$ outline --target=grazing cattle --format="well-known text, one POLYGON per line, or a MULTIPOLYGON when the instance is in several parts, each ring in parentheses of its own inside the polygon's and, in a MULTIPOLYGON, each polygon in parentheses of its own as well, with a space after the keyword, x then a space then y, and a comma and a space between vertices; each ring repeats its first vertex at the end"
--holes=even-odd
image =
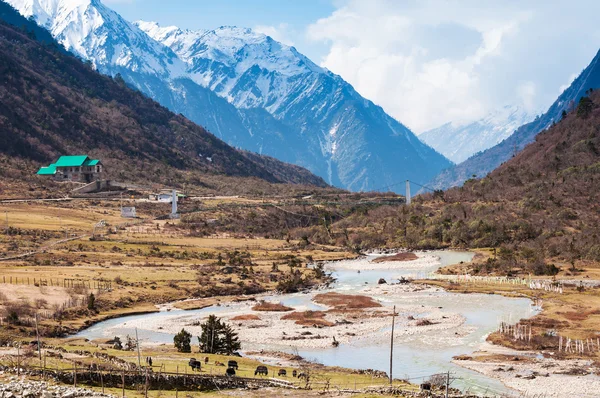
POLYGON ((195 359, 196 358, 191 358, 189 361, 189 365, 192 369, 194 371, 199 370, 197 371, 201 371, 201 362, 195 359))
POLYGON ((256 368, 254 375, 268 375, 268 369, 266 366, 262 366, 262 365, 256 368))
POLYGON ((304 378, 305 379, 309 378, 308 377, 308 375, 306 373, 302 372, 303 373, 299 373, 297 377, 297 378, 302 379, 304 378))
POLYGON ((228 363, 228 367, 231 368, 238 369, 238 365, 237 361, 231 360, 229 360, 228 363))
POLYGON ((208 364, 209 361, 209 357, 205 357, 204 360, 205 364, 208 364))
POLYGON ((297 370, 293 370, 292 372, 292 376, 295 377, 297 377, 297 370))
POLYGON ((287 376, 287 371, 284 369, 279 369, 278 374, 278 376, 287 376))
POLYGON ((227 368, 226 373, 227 376, 231 377, 236 375, 236 373, 235 369, 230 367, 231 368, 227 368))
POLYGON ((215 361, 215 366, 225 366, 225 364, 218 361, 215 361))

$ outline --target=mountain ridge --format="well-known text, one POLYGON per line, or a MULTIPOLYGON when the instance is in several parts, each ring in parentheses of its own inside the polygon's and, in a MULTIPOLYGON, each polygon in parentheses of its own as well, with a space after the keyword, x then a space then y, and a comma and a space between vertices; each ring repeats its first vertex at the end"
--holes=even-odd
MULTIPOLYGON (((77 53, 83 58, 90 60, 99 71, 112 76, 120 74, 126 82, 175 112, 184 114, 231 145, 267 155, 305 167, 334 185, 357 191, 389 186, 401 180, 427 181, 452 164, 446 158, 417 139, 409 129, 385 113, 382 108, 360 96, 353 87, 338 76, 317 66, 293 48, 277 42, 268 36, 257 34, 257 43, 238 43, 233 47, 214 42, 218 36, 195 34, 192 38, 204 37, 204 42, 181 44, 170 41, 170 47, 153 39, 134 24, 126 21, 106 7, 95 7, 95 3, 85 0, 102 15, 102 24, 88 33, 78 28, 75 20, 68 26, 75 35, 68 40, 86 44, 86 50, 77 53), (147 52, 151 59, 157 58, 155 71, 147 70, 153 66, 138 59, 147 52), (289 69, 282 69, 291 76, 266 68, 270 62, 274 65, 286 64, 289 69), (174 51, 193 50, 187 58, 174 51), (266 60, 257 60, 256 54, 265 54, 266 60), (220 61, 235 59, 235 66, 220 61), (181 58, 194 60, 187 65, 181 58), (227 58, 221 50, 230 50, 227 58)), ((68 0, 7 0, 25 15, 35 13, 26 5, 41 2, 60 4, 68 0)), ((95 13, 80 14, 80 24, 95 13)), ((52 32, 60 41, 61 33, 57 29, 52 32)), ((239 28, 235 33, 252 31, 239 28)), ((63 26, 53 21, 50 25, 63 26)))
MULTIPOLYGON (((198 186, 205 185, 206 175, 257 178, 270 183, 297 183, 325 187, 324 181, 297 166, 285 164, 274 159, 236 150, 181 115, 176 115, 137 91, 130 89, 122 79, 101 75, 72 55, 57 50, 56 46, 42 45, 34 36, 0 20, 0 74, 4 79, 0 89, 0 151, 4 164, 11 164, 11 158, 27 161, 27 168, 18 171, 3 167, 3 178, 12 179, 17 175, 24 181, 31 181, 35 168, 54 160, 60 155, 85 152, 103 159, 110 177, 132 181, 147 181, 172 185, 195 181, 198 186)), ((6 3, 0 3, 0 16, 10 15, 11 11, 6 3)), ((27 26, 28 20, 19 21, 12 17, 13 23, 27 26)))

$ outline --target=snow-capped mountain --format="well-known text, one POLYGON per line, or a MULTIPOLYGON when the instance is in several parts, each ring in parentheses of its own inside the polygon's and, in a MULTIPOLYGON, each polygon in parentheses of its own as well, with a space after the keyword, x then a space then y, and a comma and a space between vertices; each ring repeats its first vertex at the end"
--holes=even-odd
POLYGON ((305 167, 334 185, 357 191, 381 188, 408 179, 418 182, 425 182, 452 163, 422 142, 406 127, 386 114, 383 109, 362 97, 342 78, 318 66, 295 49, 249 29, 229 27, 203 31, 190 31, 172 27, 164 28, 149 22, 130 23, 97 0, 7 0, 26 17, 32 16, 70 50, 94 64, 101 72, 113 75, 119 73, 126 81, 171 110, 183 114, 232 145, 279 158, 305 167))
POLYGON ((126 68, 135 72, 160 76, 179 76, 185 74, 185 65, 171 50, 148 38, 146 34, 120 17, 117 13, 105 6, 98 0, 5 0, 25 16, 34 16, 38 24, 43 26, 68 50, 93 63, 97 68, 106 69, 126 68))
POLYGON ((533 120, 536 116, 515 105, 507 105, 500 109, 491 112, 484 118, 467 124, 457 125, 451 122, 423 133, 419 137, 422 141, 431 146, 451 160, 456 163, 460 163, 475 154, 491 147, 506 139, 519 127, 533 120))

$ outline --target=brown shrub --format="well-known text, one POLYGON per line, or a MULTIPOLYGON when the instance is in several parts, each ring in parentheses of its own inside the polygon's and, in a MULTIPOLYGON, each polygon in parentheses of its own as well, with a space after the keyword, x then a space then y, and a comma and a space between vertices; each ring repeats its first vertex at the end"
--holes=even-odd
POLYGON ((410 252, 406 252, 404 253, 398 253, 392 256, 385 256, 379 257, 375 259, 372 261, 373 263, 390 262, 397 262, 410 261, 418 259, 418 256, 414 253, 410 252))
POLYGON ((335 324, 326 320, 325 317, 326 313, 323 311, 312 311, 308 311, 300 312, 293 312, 285 315, 281 317, 281 320, 295 320, 296 325, 311 326, 322 326, 327 327, 334 326, 335 324))
POLYGON ((318 303, 333 307, 338 310, 361 309, 381 307, 381 304, 372 299, 371 297, 359 295, 349 295, 332 292, 319 294, 314 297, 314 301, 318 303))
POLYGON ((288 307, 280 303, 272 303, 261 300, 256 305, 252 307, 252 310, 257 311, 280 312, 285 312, 294 310, 294 308, 288 307))

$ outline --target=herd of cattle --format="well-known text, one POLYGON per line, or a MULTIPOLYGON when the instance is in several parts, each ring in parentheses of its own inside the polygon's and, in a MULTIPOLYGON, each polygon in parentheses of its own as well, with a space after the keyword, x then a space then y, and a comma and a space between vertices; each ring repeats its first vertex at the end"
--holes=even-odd
MULTIPOLYGON (((233 360, 229 360, 227 364, 227 368, 225 374, 228 376, 235 376, 238 365, 237 361, 233 360)), ((201 371, 202 363, 198 360, 192 357, 189 361, 189 365, 192 369, 192 371, 201 371)), ((268 376, 269 370, 267 366, 261 365, 256 368, 254 375, 256 376, 268 376)), ((304 372, 297 372, 297 370, 292 370, 292 377, 302 378, 306 378, 307 376, 304 372)), ((286 369, 278 369, 278 376, 287 376, 287 372, 286 369)), ((209 358, 205 356, 204 361, 205 365, 209 363, 209 358)), ((220 363, 218 361, 214 364, 224 366, 224 364, 220 363)))

